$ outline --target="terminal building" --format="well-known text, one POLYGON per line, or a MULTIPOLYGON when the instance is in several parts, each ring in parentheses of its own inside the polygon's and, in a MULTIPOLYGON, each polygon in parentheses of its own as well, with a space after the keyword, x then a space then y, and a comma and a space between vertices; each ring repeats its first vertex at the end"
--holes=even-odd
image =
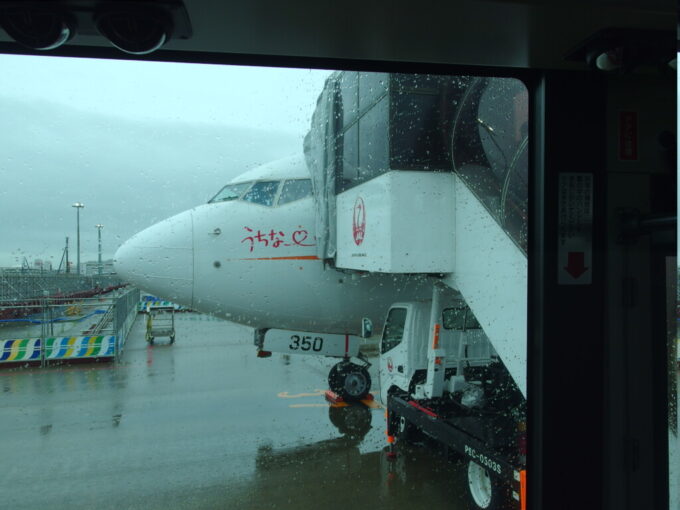
MULTIPOLYGON (((100 274, 99 267, 99 263, 96 261, 87 261, 84 265, 84 274, 87 276, 92 276, 100 274)), ((102 261, 101 266, 101 274, 111 275, 116 273, 112 259, 102 261)))

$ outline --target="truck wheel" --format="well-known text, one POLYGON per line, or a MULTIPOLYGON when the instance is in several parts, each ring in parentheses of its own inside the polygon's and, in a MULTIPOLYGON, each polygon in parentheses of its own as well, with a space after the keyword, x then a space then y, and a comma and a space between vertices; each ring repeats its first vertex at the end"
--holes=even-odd
POLYGON ((330 389, 341 397, 347 400, 360 400, 366 397, 371 387, 371 378, 366 368, 347 361, 342 361, 333 366, 330 370, 328 380, 330 389))
POLYGON ((510 493, 509 488, 496 478, 489 475, 488 471, 474 461, 469 461, 467 473, 468 487, 468 492, 473 508, 485 510, 501 510, 509 508, 510 493))
POLYGON ((344 367, 343 374, 343 382, 342 395, 345 399, 356 400, 360 400, 366 397, 370 390, 371 386, 371 378, 366 368, 350 363, 344 367))

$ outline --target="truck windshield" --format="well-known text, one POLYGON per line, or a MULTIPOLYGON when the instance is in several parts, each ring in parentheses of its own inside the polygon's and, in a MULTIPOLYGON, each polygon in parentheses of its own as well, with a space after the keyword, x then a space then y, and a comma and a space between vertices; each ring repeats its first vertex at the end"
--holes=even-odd
POLYGON ((381 353, 388 352, 401 343, 403 336, 407 310, 404 308, 393 308, 389 313, 385 324, 383 336, 381 344, 381 353))

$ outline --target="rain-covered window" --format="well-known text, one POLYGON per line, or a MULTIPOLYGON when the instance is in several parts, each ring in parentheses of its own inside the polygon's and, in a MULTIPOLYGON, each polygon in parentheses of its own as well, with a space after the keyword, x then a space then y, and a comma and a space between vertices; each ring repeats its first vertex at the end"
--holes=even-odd
POLYGON ((454 171, 466 181, 470 189, 521 249, 526 253, 527 239, 528 116, 528 93, 526 88, 519 80, 494 78, 475 78, 462 96, 453 128, 452 160, 454 171))
POLYGON ((358 179, 367 180, 384 172, 389 166, 389 149, 388 124, 389 102, 384 94, 369 108, 359 121, 359 131, 362 139, 365 143, 360 144, 358 179))
POLYGON ((389 100, 388 94, 389 74, 381 73, 369 73, 347 72, 342 75, 341 82, 340 107, 342 114, 342 130, 338 137, 342 145, 341 160, 342 172, 338 174, 338 189, 345 189, 376 176, 389 168, 389 138, 388 134, 389 100))
POLYGON ((455 308, 449 308, 444 310, 442 314, 442 319, 444 329, 450 329, 463 330, 465 325, 465 317, 466 307, 457 307, 455 308))
POLYGON ((393 308, 389 313, 385 324, 381 346, 381 354, 391 350, 401 343, 403 337, 407 313, 407 309, 403 308, 393 308))
POLYGON ((272 206, 279 186, 279 181, 261 181, 259 182, 255 182, 245 195, 243 196, 242 200, 267 206, 272 206))
POLYGON ((239 183, 225 186, 218 194, 209 201, 209 203, 228 201, 234 200, 239 198, 243 193, 250 185, 252 183, 239 183))
POLYGON ((477 319, 469 308, 467 310, 465 324, 465 329, 468 330, 477 329, 481 329, 481 325, 479 323, 477 319))
POLYGON ((278 205, 282 205, 308 197, 312 194, 311 179, 296 179, 294 180, 289 180, 285 181, 279 198, 278 205))
POLYGON ((391 85, 392 89, 391 102, 392 121, 390 134, 391 166, 396 169, 416 170, 420 169, 433 170, 450 168, 451 127, 459 98, 470 77, 458 77, 398 74, 392 76, 391 85))
MULTIPOLYGON (((507 311, 526 304, 523 265, 501 263, 498 253, 518 252, 526 238, 526 92, 521 83, 501 78, 249 68, 28 57, 4 57, 1 127, 4 214, 1 282, 0 330, 11 343, 0 347, 0 362, 17 362, 2 380, 11 420, 0 420, 3 458, 12 468, 5 478, 6 506, 20 506, 29 492, 37 508, 59 499, 67 506, 87 505, 104 484, 111 505, 126 509, 154 495, 161 505, 184 493, 187 506, 236 508, 333 507, 337 492, 316 490, 332 479, 348 494, 360 478, 371 491, 357 494, 369 507, 412 508, 415 481, 428 479, 428 506, 466 510, 467 475, 476 472, 482 490, 494 466, 491 453, 482 471, 454 465, 410 439, 406 424, 395 446, 403 449, 394 463, 386 455, 383 388, 420 401, 432 342, 431 318, 441 319, 442 347, 466 345, 446 352, 444 376, 463 372, 467 380, 445 381, 449 399, 463 406, 483 402, 481 376, 498 374, 523 386, 525 340, 521 323, 527 313, 507 311), (353 262, 393 260, 392 252, 405 246, 407 259, 428 261, 435 250, 455 250, 455 269, 367 270, 340 263, 338 242, 343 235, 354 252, 353 262), (47 482, 39 475, 82 463, 74 442, 100 445, 97 457, 107 474, 90 469, 84 482, 68 471, 47 482), (375 185, 381 179, 398 175, 418 178, 402 188, 375 185), (441 308, 433 313, 429 306, 435 286, 446 287, 441 308), (97 357, 64 369, 65 357, 97 357), (452 205, 437 219, 425 215, 442 203, 452 205), (326 389, 346 397, 340 405, 326 399, 326 389), (338 204, 351 193, 356 193, 345 210, 338 204), (39 183, 58 183, 42 195, 39 183), (493 246, 480 245, 490 231, 493 246), (409 211, 393 222, 388 214, 409 211), (205 198, 225 185, 206 205, 205 198)), ((523 466, 515 442, 521 406, 514 404, 494 415, 508 433, 499 441, 513 466, 523 466)))
POLYGON ((467 307, 456 307, 454 308, 448 308, 443 310, 442 317, 443 327, 446 329, 463 330, 482 329, 472 311, 467 307))
POLYGON ((345 130, 342 135, 342 167, 340 186, 344 187, 345 183, 350 183, 356 180, 359 175, 359 128, 358 123, 354 123, 345 130))

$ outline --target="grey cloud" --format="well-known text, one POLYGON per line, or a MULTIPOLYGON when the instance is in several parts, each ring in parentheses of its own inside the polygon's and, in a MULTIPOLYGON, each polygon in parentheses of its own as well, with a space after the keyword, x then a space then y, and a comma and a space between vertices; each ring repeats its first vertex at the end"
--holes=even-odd
POLYGON ((105 256, 111 256, 117 246, 131 235, 156 221, 206 201, 226 182, 249 168, 302 150, 302 137, 283 132, 258 130, 205 123, 134 121, 121 117, 89 113, 47 101, 23 101, 0 96, 0 226, 0 265, 14 264, 18 249, 31 257, 53 258, 58 263, 65 235, 75 239, 75 212, 69 204, 81 200, 87 207, 81 211, 81 243, 84 260, 96 257, 96 222, 106 225, 103 234, 105 256))

